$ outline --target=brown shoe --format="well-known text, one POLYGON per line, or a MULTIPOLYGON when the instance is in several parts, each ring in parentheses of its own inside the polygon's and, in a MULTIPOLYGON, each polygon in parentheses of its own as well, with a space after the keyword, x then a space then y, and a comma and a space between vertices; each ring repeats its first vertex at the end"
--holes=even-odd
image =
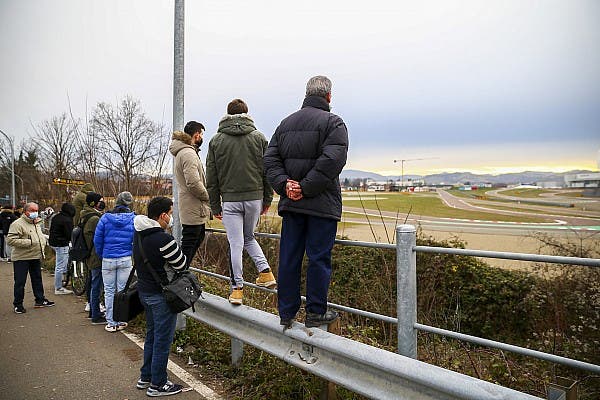
POLYGON ((275 278, 271 271, 267 272, 260 272, 258 277, 255 282, 258 286, 270 288, 272 289, 276 287, 277 285, 275 278))
POLYGON ((229 302, 232 304, 237 305, 241 305, 243 302, 243 288, 234 288, 231 293, 229 297, 229 302))

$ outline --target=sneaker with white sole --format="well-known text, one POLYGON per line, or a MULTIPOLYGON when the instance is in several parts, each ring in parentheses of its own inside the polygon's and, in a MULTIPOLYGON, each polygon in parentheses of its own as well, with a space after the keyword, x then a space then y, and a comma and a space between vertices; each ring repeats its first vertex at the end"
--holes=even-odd
POLYGON ((104 304, 102 303, 99 304, 100 311, 101 313, 105 313, 106 312, 106 308, 104 304))
POLYGON ((91 310, 90 305, 89 301, 88 303, 87 301, 84 309, 85 312, 89 312, 91 310))
POLYGON ((113 333, 118 331, 116 330, 118 330, 116 325, 112 326, 110 325, 106 325, 105 327, 105 331, 113 333))
POLYGON ((54 294, 57 295, 66 295, 71 294, 74 292, 63 287, 59 288, 61 289, 55 289, 54 294))
POLYGON ((136 388, 140 390, 148 389, 151 385, 151 384, 150 380, 146 380, 141 378, 137 380, 136 387, 136 388))
POLYGON ((146 391, 146 395, 150 397, 154 397, 167 396, 177 394, 181 392, 183 388, 182 385, 177 384, 167 381, 165 384, 159 387, 151 385, 146 391))
POLYGON ((231 304, 237 305, 241 305, 243 302, 243 289, 241 288, 233 288, 233 289, 228 299, 231 304))

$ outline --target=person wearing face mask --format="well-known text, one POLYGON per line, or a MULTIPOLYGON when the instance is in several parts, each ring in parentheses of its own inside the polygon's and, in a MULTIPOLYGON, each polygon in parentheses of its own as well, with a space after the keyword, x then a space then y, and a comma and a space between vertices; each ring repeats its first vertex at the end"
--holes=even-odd
POLYGON ((186 257, 189 266, 205 236, 205 224, 210 218, 209 195, 206 188, 206 181, 205 172, 198 154, 203 138, 204 127, 201 123, 194 121, 189 121, 184 128, 184 132, 178 131, 173 133, 169 149, 171 153, 175 158, 174 163, 175 177, 179 194, 178 201, 178 208, 180 212, 180 219, 182 226, 182 239, 181 244, 182 250, 186 257))
POLYGON ((146 320, 146 334, 144 348, 143 364, 140 370, 140 377, 136 385, 137 389, 146 390, 146 394, 151 397, 166 396, 182 392, 182 386, 168 380, 167 371, 167 366, 170 350, 174 335, 177 314, 172 312, 166 303, 161 284, 149 268, 153 269, 160 279, 164 281, 176 271, 182 271, 188 268, 186 258, 174 238, 165 229, 173 224, 172 208, 173 204, 172 199, 165 197, 155 197, 148 202, 147 215, 137 215, 134 220, 135 233, 133 249, 134 263, 138 278, 137 285, 139 298, 145 310, 146 320), (139 247, 140 242, 148 263, 145 262, 139 247))
POLYGON ((83 233, 87 247, 91 249, 89 257, 85 261, 87 267, 90 272, 91 280, 89 296, 90 308, 90 315, 93 325, 105 325, 107 322, 104 315, 100 312, 100 295, 103 288, 102 273, 102 265, 101 260, 94 246, 94 234, 99 221, 106 206, 102 195, 94 192, 89 192, 86 197, 86 203, 83 208, 80 215, 81 221, 85 221, 83 228, 83 233))
POLYGON ((95 230, 94 239, 94 248, 101 260, 102 267, 101 271, 105 294, 106 316, 107 324, 104 329, 109 332, 116 332, 127 327, 127 322, 115 321, 113 317, 113 302, 115 293, 124 289, 132 267, 132 250, 134 229, 133 222, 135 214, 130 208, 134 198, 130 192, 126 191, 118 194, 115 208, 101 217, 95 230))
POLYGON ((32 289, 35 299, 34 308, 52 307, 55 303, 45 298, 41 272, 41 261, 45 256, 44 251, 46 244, 46 239, 41 230, 38 204, 34 203, 27 203, 24 207, 24 211, 20 218, 11 224, 9 230, 7 238, 8 244, 13 247, 11 256, 13 261, 14 279, 14 312, 18 314, 27 312, 23 305, 24 295, 24 290, 28 272, 30 276, 32 289))

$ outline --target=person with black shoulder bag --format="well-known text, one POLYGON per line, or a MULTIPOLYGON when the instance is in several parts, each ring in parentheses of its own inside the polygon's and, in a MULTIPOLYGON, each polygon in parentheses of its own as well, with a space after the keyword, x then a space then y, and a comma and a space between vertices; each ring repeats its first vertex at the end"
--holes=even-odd
POLYGON ((143 364, 140 370, 141 374, 136 386, 140 390, 147 389, 146 394, 151 397, 155 397, 178 393, 182 392, 182 386, 168 380, 167 371, 167 364, 175 330, 177 313, 170 308, 165 295, 164 283, 169 282, 170 276, 188 270, 186 259, 180 247, 171 234, 165 231, 173 222, 172 211, 173 201, 166 197, 155 197, 148 202, 147 215, 137 215, 134 219, 134 226, 135 230, 133 248, 134 263, 137 275, 137 289, 140 300, 145 310, 146 322, 146 336, 145 340, 143 364))

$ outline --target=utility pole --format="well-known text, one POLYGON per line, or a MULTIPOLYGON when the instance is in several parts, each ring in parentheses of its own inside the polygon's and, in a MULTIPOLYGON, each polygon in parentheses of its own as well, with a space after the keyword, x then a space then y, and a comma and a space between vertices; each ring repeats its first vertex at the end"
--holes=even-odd
POLYGON ((15 183, 15 179, 14 158, 14 140, 13 140, 5 133, 1 130, 0 129, 0 133, 5 136, 9 143, 11 148, 11 162, 12 184, 12 198, 11 196, 13 210, 16 209, 16 202, 15 183))
MULTIPOLYGON (((185 0, 175 0, 174 7, 174 71, 173 94, 173 131, 183 130, 184 124, 184 47, 185 25, 185 0)), ((172 180, 173 202, 173 216, 174 220, 172 233, 177 242, 181 244, 182 234, 178 205, 178 183, 176 180, 174 156, 173 158, 173 176, 172 180)))
POLYGON ((395 163, 400 162, 401 164, 401 190, 404 185, 404 163, 408 161, 416 161, 423 160, 436 159, 440 157, 429 157, 427 158, 423 158, 403 159, 394 159, 393 162, 395 163))

